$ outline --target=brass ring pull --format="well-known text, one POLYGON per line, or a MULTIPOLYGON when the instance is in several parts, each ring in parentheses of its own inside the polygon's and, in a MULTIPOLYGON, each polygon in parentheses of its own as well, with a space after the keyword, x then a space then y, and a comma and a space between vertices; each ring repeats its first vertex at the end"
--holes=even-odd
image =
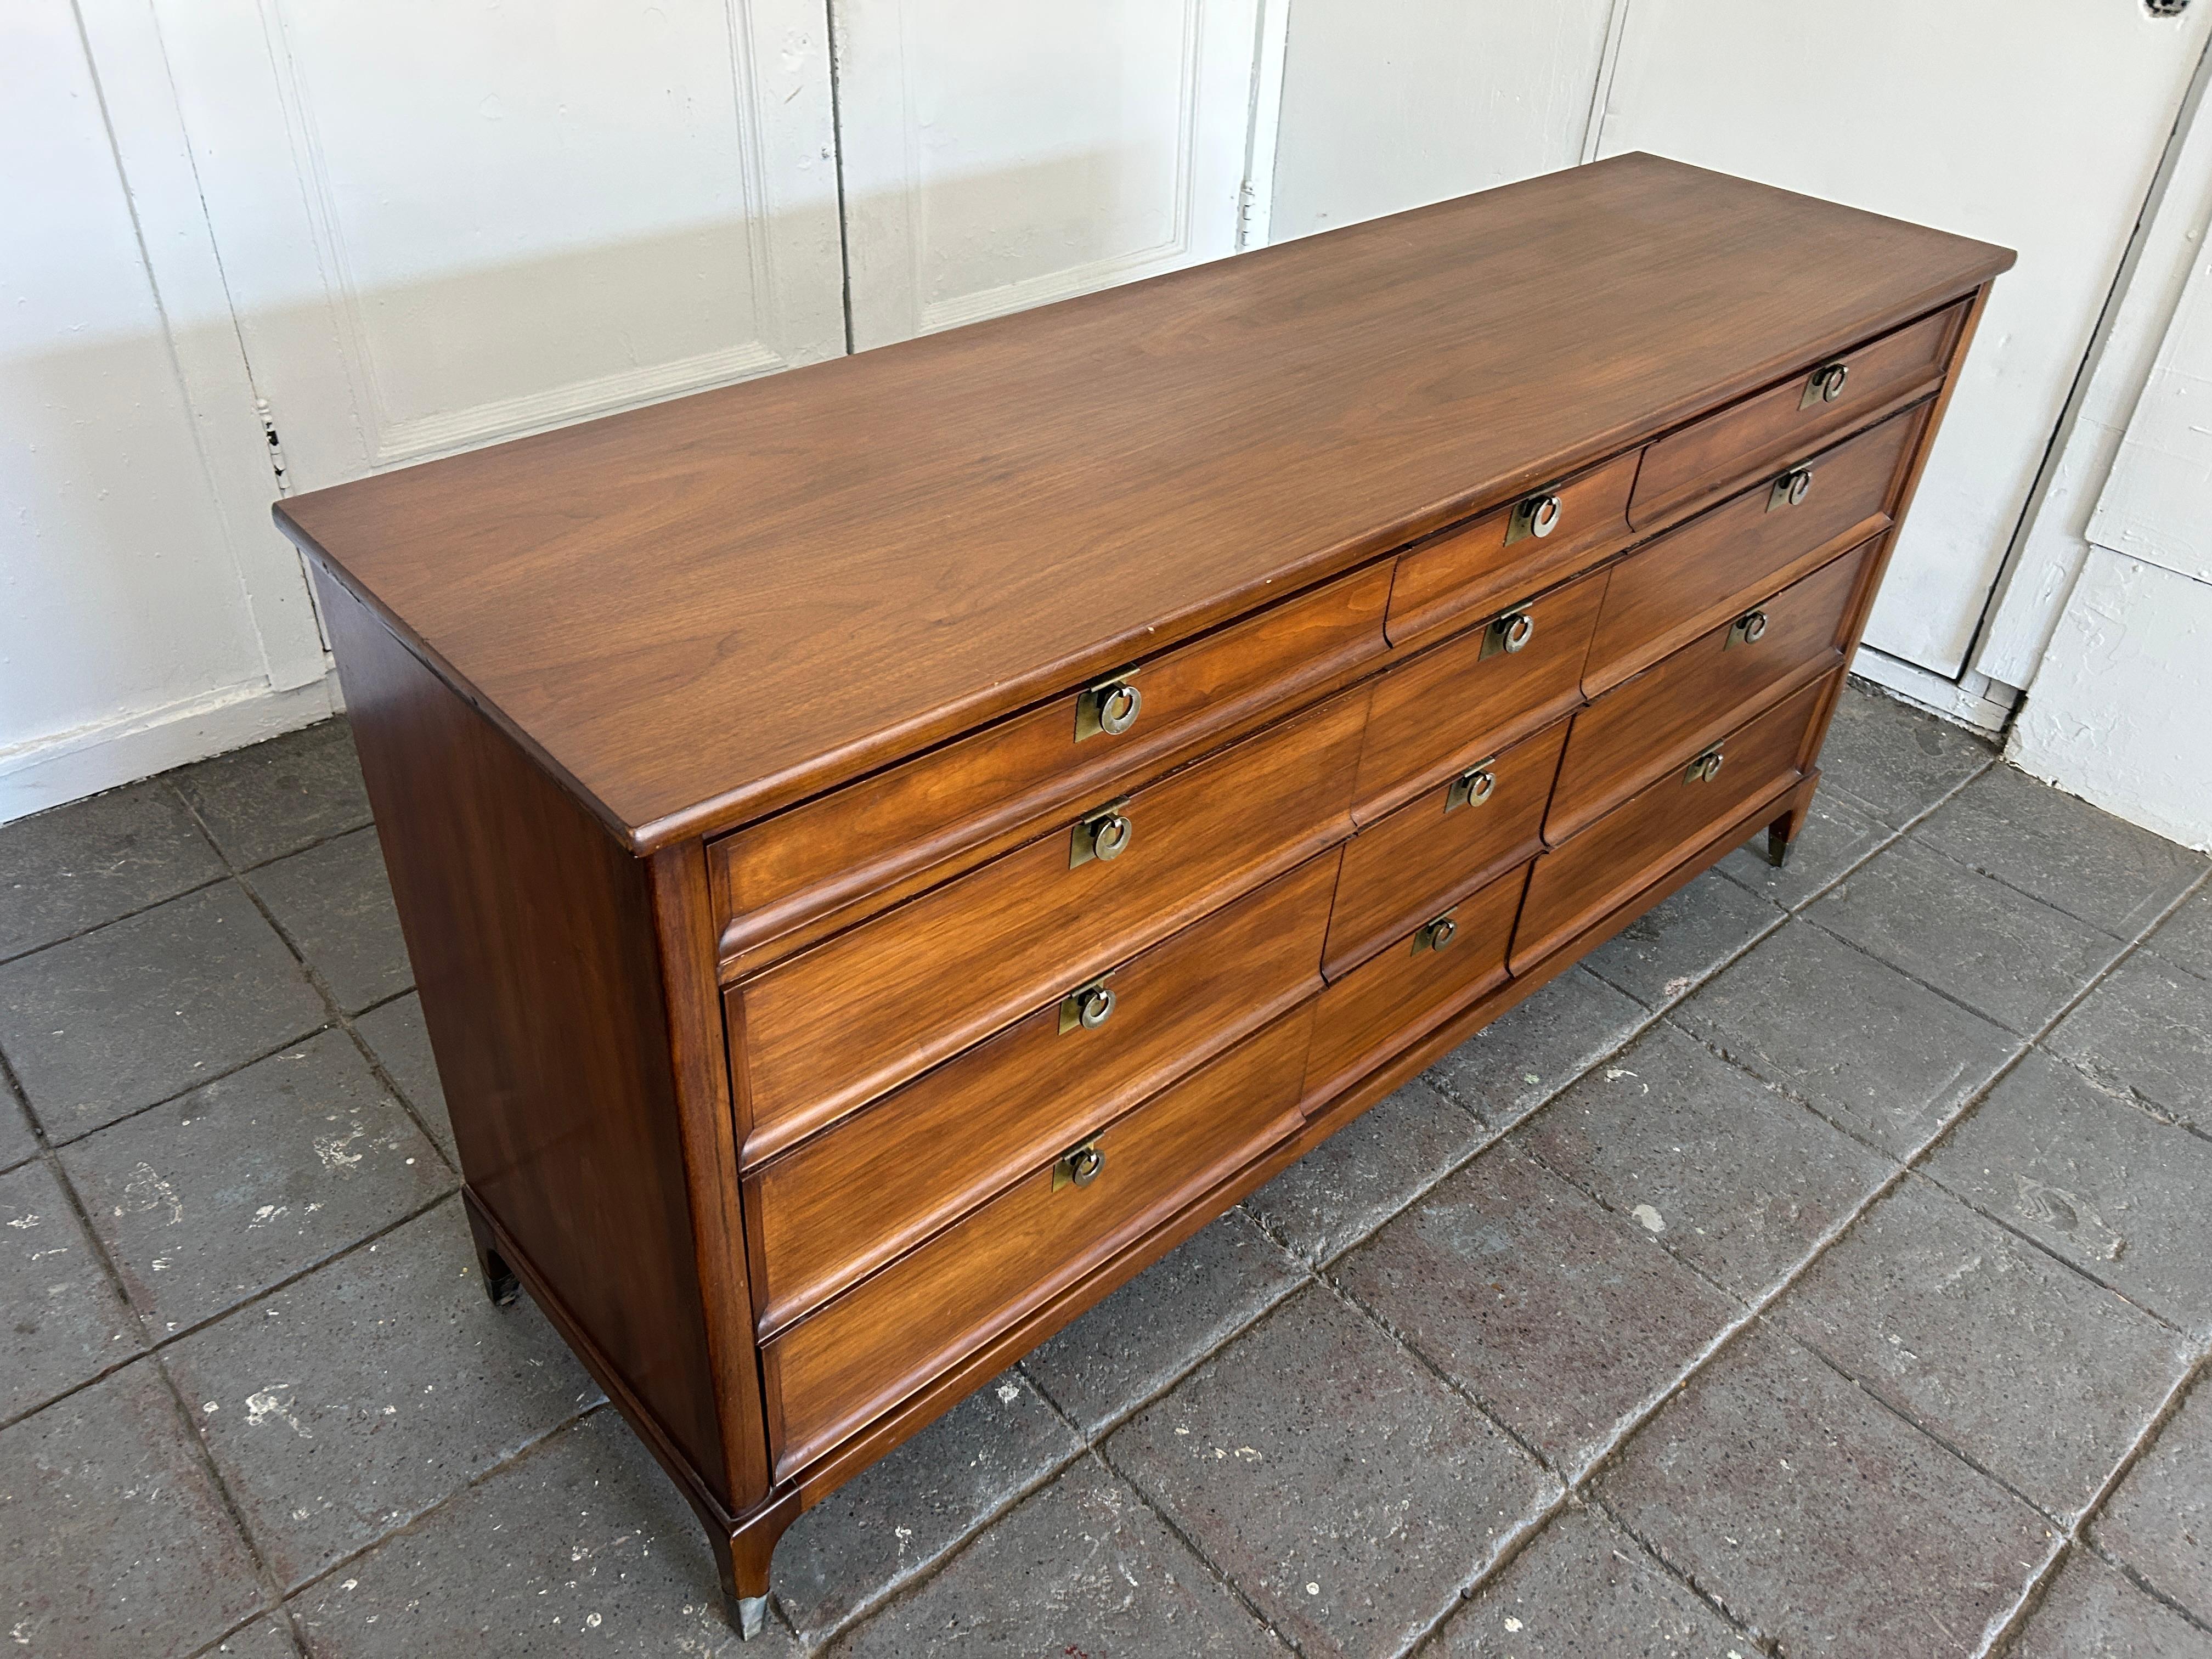
POLYGON ((1093 830, 1092 846, 1093 854, 1098 860, 1108 861, 1116 858, 1127 848, 1133 833, 1131 820, 1118 813, 1112 813, 1097 821, 1093 830))
POLYGON ((1749 645, 1757 643, 1768 630, 1769 617, 1763 610, 1753 610, 1739 617, 1731 626, 1723 649, 1740 644, 1749 645))
POLYGON ((1448 793, 1445 811, 1449 813, 1463 806, 1483 804, 1492 798, 1496 786, 1496 778, 1492 768, 1495 762, 1485 761, 1468 769, 1455 779, 1448 793))
POLYGON ((1684 782, 1709 782, 1719 775, 1724 764, 1724 755, 1720 748, 1715 747, 1700 755, 1690 763, 1684 775, 1684 782))
POLYGON ((1076 994, 1078 1023, 1084 1030, 1097 1030, 1104 1025, 1111 1017, 1116 1005, 1115 994, 1110 988, 1098 984, 1076 994))
POLYGON ((1142 708, 1142 691, 1132 680, 1139 671, 1132 667, 1085 689, 1078 695, 1074 738, 1079 742, 1100 735, 1119 735, 1133 726, 1142 708))
POLYGON ((1787 471, 1776 479, 1770 493, 1768 511, 1783 507, 1795 507, 1802 503, 1809 495, 1814 476, 1811 468, 1800 466, 1787 471))
POLYGON ((1095 1181, 1102 1171, 1105 1159, 1103 1150, 1094 1143, 1086 1143, 1070 1151, 1056 1162, 1054 1171, 1053 1187, 1055 1191, 1066 1186, 1085 1187, 1095 1181))
POLYGON ((1132 684, 1122 682, 1102 690, 1099 701, 1098 725, 1101 731, 1110 735, 1117 735, 1126 732, 1134 724, 1141 709, 1142 691, 1132 684))
POLYGON ((1562 511, 1562 502, 1556 495, 1547 494, 1536 499, 1530 507, 1528 512, 1530 536, 1538 538, 1547 538, 1558 527, 1562 511))
POLYGON ((1441 951, 1449 946, 1456 936, 1457 923, 1450 914, 1434 919, 1422 927, 1413 936, 1411 953, 1417 956, 1425 951, 1441 951))
POLYGON ((1801 399, 1801 410, 1809 409, 1819 404, 1837 402, 1841 397, 1848 377, 1848 364, 1834 362, 1818 367, 1809 376, 1801 399))
POLYGON ((1506 613, 1493 619, 1487 627, 1480 658, 1486 659, 1500 653, 1513 653, 1522 650, 1532 640, 1534 629, 1534 621, 1531 611, 1522 610, 1506 613))
POLYGON ((1118 800, 1087 816, 1076 825, 1071 836, 1069 866, 1073 869, 1093 860, 1111 861, 1127 850, 1133 836, 1133 823, 1120 810, 1125 803, 1118 800))

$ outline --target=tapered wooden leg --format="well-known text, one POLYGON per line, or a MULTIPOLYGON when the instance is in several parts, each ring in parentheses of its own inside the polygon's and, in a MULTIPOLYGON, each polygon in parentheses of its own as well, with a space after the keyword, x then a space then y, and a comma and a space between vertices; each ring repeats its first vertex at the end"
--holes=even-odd
POLYGON ((466 1197, 464 1206, 469 1222, 486 1294, 495 1305, 506 1306, 514 1303, 521 1291, 519 1279, 499 1253, 493 1233, 479 1212, 472 1197, 466 1197))
POLYGON ((714 1546, 726 1617, 741 1638, 749 1640, 763 1631, 766 1614, 771 1559, 776 1542, 799 1512, 799 1495, 795 1490, 777 1496, 735 1524, 726 1535, 710 1532, 710 1542, 714 1546))
POLYGON ((1786 865, 1797 837, 1809 817, 1809 810, 1820 777, 1817 770, 1805 777, 1787 799, 1784 815, 1771 822, 1768 828, 1767 859, 1778 869, 1786 865))

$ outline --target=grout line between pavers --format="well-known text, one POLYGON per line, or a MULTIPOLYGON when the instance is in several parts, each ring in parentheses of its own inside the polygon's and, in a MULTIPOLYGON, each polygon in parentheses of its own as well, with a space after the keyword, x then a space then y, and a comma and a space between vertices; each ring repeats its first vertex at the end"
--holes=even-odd
MULTIPOLYGON (((245 1621, 248 1625, 270 1611, 283 1618, 282 1591, 257 1540, 246 1526, 238 1503, 222 1478, 183 1397, 156 1346, 146 1341, 143 1321, 130 1297, 118 1267, 100 1234, 92 1225, 82 1199, 56 1153, 41 1123, 33 1113, 30 1125, 40 1147, 40 1157, 87 1241, 139 1346, 126 1359, 1 1425, 0 1433, 82 1392, 142 1359, 150 1363, 173 1406, 188 1455, 198 1466, 234 1528, 263 1591, 264 1601, 245 1621)), ((5 1055, 0 1054, 0 1080, 15 1088, 20 1083, 5 1055)), ((217 1644, 235 1632, 235 1629, 213 1638, 217 1644)), ((292 1638, 306 1650, 297 1630, 292 1638)))
MULTIPOLYGON (((612 1408, 611 1401, 603 1396, 598 1401, 568 1414, 511 1451, 487 1464, 412 1514, 304 1577, 289 1591, 280 1595, 279 1603, 289 1616, 291 1604, 337 1574, 349 1568, 398 1536, 416 1529, 465 1495, 544 1449, 557 1437, 574 1430, 600 1412, 612 1408)), ((302 1634, 299 1638, 303 1652, 313 1652, 302 1634)))
POLYGON ((111 1282, 141 1340, 141 1346, 128 1358, 108 1366, 26 1411, 0 1422, 0 1433, 108 1378, 136 1360, 161 1353, 384 1240, 404 1226, 422 1218, 457 1196, 458 1188, 450 1188, 335 1251, 292 1272, 213 1313, 156 1337, 149 1337, 145 1317, 131 1299, 101 1239, 91 1225, 81 1199, 58 1165, 55 1173, 110 1275, 111 1282))
POLYGON ((294 855, 311 851, 363 830, 374 828, 373 817, 325 836, 321 836, 253 864, 240 865, 232 860, 195 805, 164 774, 139 781, 159 784, 169 789, 222 867, 222 872, 143 904, 137 905, 96 922, 0 957, 1 969, 49 949, 86 938, 105 928, 147 914, 167 903, 218 885, 223 879, 260 870, 294 855))
POLYGON ((2059 1545, 2004 1615, 1987 1632, 1977 1659, 1985 1659, 2015 1643, 2035 1613, 2039 1610, 2067 1562, 2078 1552, 2098 1559, 2125 1577, 2136 1588, 2200 1631, 2212 1635, 2212 1626, 2143 1578, 2130 1565, 2104 1550, 2091 1539, 2089 1527, 2124 1480, 2172 1419, 2193 1384, 2207 1372, 2208 1352, 2200 1352, 2175 1381, 2130 1445, 2124 1449, 2079 1515, 2063 1528, 2059 1545))
POLYGON ((973 1540, 1078 1464, 1092 1449, 1079 1427, 1026 1370, 1019 1373, 1045 1407, 1069 1430, 1074 1440, 1073 1450, 1047 1462, 1004 1496, 992 1503, 958 1529, 935 1554, 907 1576, 877 1586, 814 1638, 803 1635, 779 1590, 771 1585, 770 1595, 780 1617, 805 1652, 819 1652, 852 1629, 936 1577, 973 1540))
MULTIPOLYGON (((398 1000, 416 989, 412 962, 409 961, 409 985, 388 997, 372 1002, 357 1015, 348 1012, 326 980, 247 877, 247 871, 235 865, 191 801, 185 800, 185 809, 210 841, 246 896, 299 964, 312 989, 323 1000, 329 1017, 325 1030, 333 1026, 343 1031, 380 1085, 390 1093, 446 1166, 459 1178, 461 1172, 407 1092, 399 1087, 354 1023, 358 1018, 398 1000)), ((251 869, 264 868, 278 860, 270 859, 251 869)), ((313 845, 323 845, 339 837, 332 836, 313 845)), ((357 833, 362 825, 342 834, 357 833)))

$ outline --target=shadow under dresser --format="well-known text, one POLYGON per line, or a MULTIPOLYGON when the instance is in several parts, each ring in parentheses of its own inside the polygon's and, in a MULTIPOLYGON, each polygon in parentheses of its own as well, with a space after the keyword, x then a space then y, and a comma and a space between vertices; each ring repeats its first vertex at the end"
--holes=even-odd
POLYGON ((775 1542, 793 1516, 1759 830, 1784 858, 1819 781, 1813 762, 2003 249, 1638 155, 280 502, 276 515, 313 565, 459 1147, 488 1290, 530 1291, 707 1524, 739 1627, 757 1627, 775 1542))

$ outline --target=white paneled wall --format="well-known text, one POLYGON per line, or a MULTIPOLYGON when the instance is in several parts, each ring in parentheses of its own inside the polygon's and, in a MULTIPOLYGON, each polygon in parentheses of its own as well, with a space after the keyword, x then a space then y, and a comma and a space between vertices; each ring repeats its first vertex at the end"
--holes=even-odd
POLYGON ((1294 0, 1285 66, 1271 227, 1273 240, 1309 234, 1566 167, 1582 160, 1616 0, 1547 0, 1528 5, 1465 0, 1294 0))
MULTIPOLYGON (((2080 529, 2203 227, 2194 173, 2187 207, 2137 223, 2190 153, 2212 4, 2154 20, 2136 0, 1146 0, 1058 9, 978 0, 662 0, 633 9, 586 0, 456 9, 428 0, 16 0, 0 17, 0 821, 317 717, 335 695, 297 560, 266 520, 276 483, 262 422, 280 430, 294 488, 314 487, 547 425, 872 345, 1572 165, 1598 154, 1644 147, 2018 246, 1918 503, 1863 668, 1952 712, 1994 722, 2057 630, 2036 729, 2049 775, 2065 771, 2066 696, 2152 696, 2121 659, 2198 640, 2180 598, 2164 632, 2112 618, 2192 574, 2160 558, 2104 560, 2065 608, 2087 548, 2080 529)), ((2160 535, 2212 523, 2212 471, 2185 426, 2136 472, 2170 480, 2160 535)))
POLYGON ((242 557, 219 479, 254 458, 251 402, 234 402, 228 430, 212 431, 187 384, 177 336, 208 325, 227 340, 228 320, 168 317, 149 273, 148 224, 135 215, 70 0, 20 0, 0 9, 0 821, 247 740, 325 712, 319 641, 296 562, 242 557))

